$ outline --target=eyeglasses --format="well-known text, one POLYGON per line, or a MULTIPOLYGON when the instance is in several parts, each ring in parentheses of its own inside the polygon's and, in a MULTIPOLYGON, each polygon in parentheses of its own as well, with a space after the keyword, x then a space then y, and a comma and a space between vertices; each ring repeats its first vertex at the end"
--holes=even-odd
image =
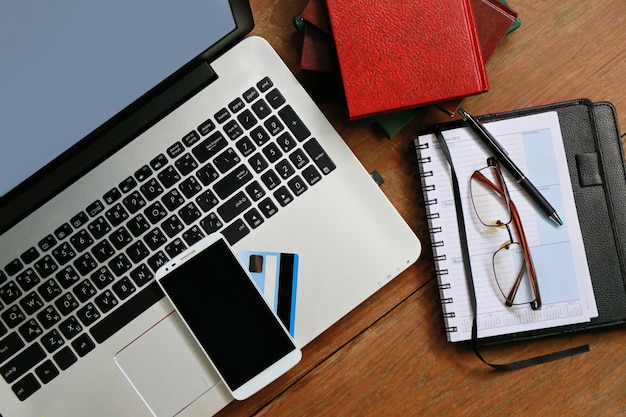
POLYGON ((471 200, 476 214, 481 223, 494 231, 506 230, 508 237, 493 254, 492 262, 496 285, 504 298, 504 302, 506 306, 529 304, 533 310, 540 309, 542 304, 535 270, 527 241, 518 211, 509 194, 501 171, 495 158, 491 157, 487 159, 487 167, 476 171, 472 175, 470 181, 470 188, 471 200), (518 238, 516 242, 511 229, 511 222, 518 238), (528 280, 522 280, 527 274, 528 280))

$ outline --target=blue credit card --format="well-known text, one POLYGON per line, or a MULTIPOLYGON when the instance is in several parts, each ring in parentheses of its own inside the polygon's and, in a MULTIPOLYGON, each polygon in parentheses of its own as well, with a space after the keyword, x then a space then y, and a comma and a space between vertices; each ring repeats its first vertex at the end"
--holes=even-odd
POLYGON ((297 254, 270 252, 241 251, 238 255, 240 259, 253 278, 256 284, 292 336, 294 335, 298 265, 299 258, 297 254))

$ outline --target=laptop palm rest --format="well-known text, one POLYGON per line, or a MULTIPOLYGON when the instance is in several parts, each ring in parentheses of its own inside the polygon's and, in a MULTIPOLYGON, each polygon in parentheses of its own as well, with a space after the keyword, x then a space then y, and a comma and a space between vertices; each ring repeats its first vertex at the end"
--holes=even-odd
POLYGON ((218 376, 187 330, 184 324, 176 313, 172 313, 129 344, 115 356, 115 362, 155 417, 174 416, 209 390, 214 387, 217 395, 228 397, 227 403, 230 397, 218 376))

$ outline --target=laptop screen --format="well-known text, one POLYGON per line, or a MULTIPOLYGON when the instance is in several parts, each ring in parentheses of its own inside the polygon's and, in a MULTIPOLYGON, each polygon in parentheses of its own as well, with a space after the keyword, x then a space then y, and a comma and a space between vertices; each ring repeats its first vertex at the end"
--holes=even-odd
POLYGON ((65 0, 53 1, 37 0, 8 2, 0 14, 0 197, 29 177, 214 43, 236 28, 228 0, 110 0, 65 0))

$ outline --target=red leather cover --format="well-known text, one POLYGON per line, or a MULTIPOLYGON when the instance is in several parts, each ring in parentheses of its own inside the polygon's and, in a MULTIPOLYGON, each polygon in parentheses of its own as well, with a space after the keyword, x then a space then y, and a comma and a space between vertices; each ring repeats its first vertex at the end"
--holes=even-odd
MULTIPOLYGON (((504 5, 497 0, 472 0, 472 6, 480 40, 482 55, 486 63, 506 35, 517 17, 517 13, 504 5)), ((463 99, 457 99, 449 102, 438 104, 438 106, 453 117, 463 99)))
POLYGON ((353 119, 386 112, 446 101, 484 92, 488 90, 487 78, 470 0, 327 0, 328 8, 350 116, 353 119))

